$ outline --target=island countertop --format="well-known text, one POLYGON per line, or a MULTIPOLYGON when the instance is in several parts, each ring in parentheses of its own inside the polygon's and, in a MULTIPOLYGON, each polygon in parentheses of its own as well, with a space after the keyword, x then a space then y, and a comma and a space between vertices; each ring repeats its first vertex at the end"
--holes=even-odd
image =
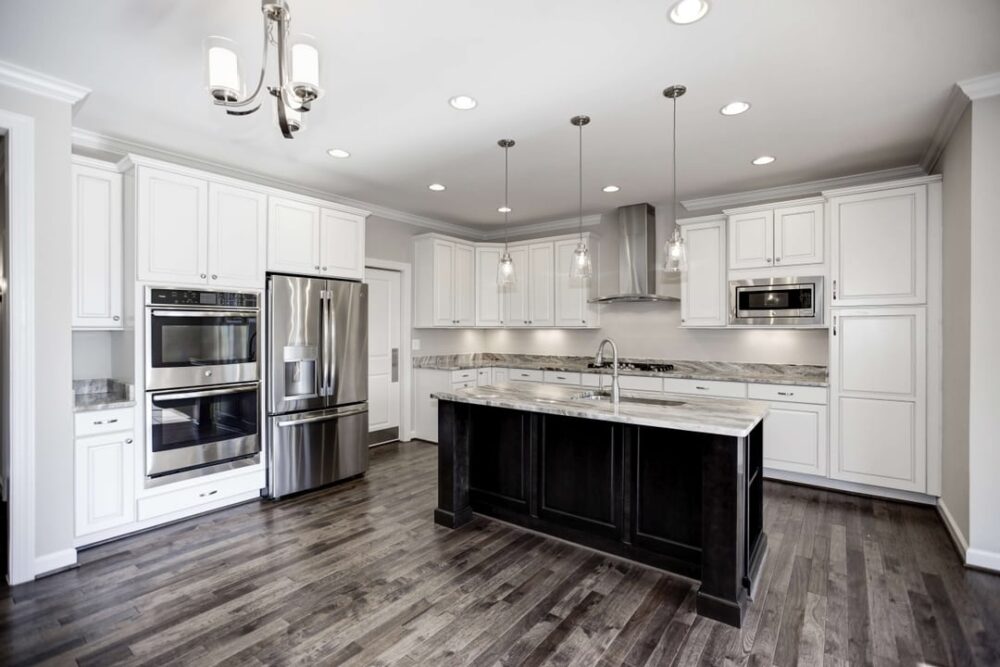
POLYGON ((579 387, 533 383, 505 383, 495 385, 471 387, 448 392, 436 392, 432 396, 440 400, 556 415, 738 437, 746 437, 767 414, 769 407, 767 403, 740 399, 704 398, 687 395, 659 394, 654 397, 623 391, 617 409, 610 401, 582 398, 595 391, 579 387))

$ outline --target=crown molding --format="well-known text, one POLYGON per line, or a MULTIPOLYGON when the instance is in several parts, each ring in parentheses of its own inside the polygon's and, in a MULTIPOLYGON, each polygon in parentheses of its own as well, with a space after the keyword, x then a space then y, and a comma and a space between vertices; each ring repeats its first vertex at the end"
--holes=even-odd
POLYGON ((963 114, 970 101, 960 84, 956 84, 951 89, 945 112, 940 119, 928 146, 919 163, 922 169, 929 173, 935 168, 963 114))
POLYGON ((1000 72, 998 72, 960 81, 957 85, 970 100, 976 100, 993 96, 1000 95, 1000 72))
MULTIPOLYGON (((844 196, 849 195, 862 194, 884 190, 887 183, 882 182, 852 186, 823 191, 823 197, 844 196)), ((888 184, 896 188, 908 187, 928 184, 942 181, 942 175, 930 175, 924 176, 895 180, 888 184)))
MULTIPOLYGON (((509 227, 506 231, 507 236, 521 236, 573 229, 580 227, 580 217, 569 218, 521 225, 509 227)), ((504 228, 494 229, 480 233, 480 239, 486 240, 504 239, 505 232, 504 228)), ((591 227, 599 225, 602 218, 602 214, 592 214, 582 218, 582 227, 591 227)))
MULTIPOLYGON (((774 209, 774 204, 759 204, 722 210, 724 214, 729 215, 744 213, 752 213, 774 209)), ((780 206, 787 207, 806 206, 816 204, 821 204, 825 202, 825 198, 820 196, 801 199, 782 201, 780 206)))
POLYGON ((8 86, 70 104, 74 107, 92 92, 88 88, 4 61, 0 61, 0 85, 8 86))
POLYGON ((924 171, 918 164, 846 176, 811 181, 784 186, 739 192, 730 194, 684 200, 680 203, 689 211, 720 209, 761 202, 797 198, 807 195, 814 195, 825 190, 879 182, 924 175, 924 171))
POLYGON ((130 155, 162 161, 223 176, 253 183, 365 211, 376 217, 446 233, 465 235, 478 238, 484 234, 482 230, 463 225, 438 220, 338 195, 334 193, 303 186, 295 183, 164 149, 79 128, 73 128, 72 146, 115 155, 123 159, 130 155))

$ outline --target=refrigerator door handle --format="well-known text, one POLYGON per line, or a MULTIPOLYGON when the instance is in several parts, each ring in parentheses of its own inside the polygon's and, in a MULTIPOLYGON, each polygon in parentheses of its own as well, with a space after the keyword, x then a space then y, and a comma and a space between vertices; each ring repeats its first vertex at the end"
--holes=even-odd
POLYGON ((328 421, 364 413, 368 410, 367 405, 359 407, 348 409, 332 413, 303 418, 278 421, 276 425, 280 428, 290 427, 319 422, 328 421))
POLYGON ((330 385, 328 361, 328 339, 329 335, 328 326, 328 319, 329 303, 328 305, 329 292, 325 290, 320 290, 320 370, 321 384, 319 393, 321 397, 325 397, 329 395, 330 391, 330 385))
POLYGON ((327 360, 327 364, 329 368, 329 375, 328 396, 333 396, 335 392, 337 367, 336 362, 337 337, 335 304, 333 298, 334 292, 331 290, 327 292, 328 303, 327 312, 329 334, 327 360))

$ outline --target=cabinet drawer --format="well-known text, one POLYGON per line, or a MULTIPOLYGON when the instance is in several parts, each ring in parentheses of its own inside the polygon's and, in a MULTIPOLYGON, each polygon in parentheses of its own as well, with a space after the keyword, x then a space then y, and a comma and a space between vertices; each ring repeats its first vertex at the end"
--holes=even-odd
POLYGON ((822 387, 783 385, 760 384, 750 383, 748 387, 748 398, 756 400, 792 402, 822 405, 827 405, 827 389, 822 387))
POLYGON ((252 473, 201 484, 138 499, 138 520, 140 521, 207 504, 263 488, 265 483, 263 470, 252 473))
POLYGON ((581 385, 581 374, 576 372, 544 371, 543 374, 543 378, 544 382, 551 383, 573 385, 581 385))
POLYGON ((464 389, 477 386, 477 382, 474 380, 463 382, 456 382, 452 383, 452 390, 464 389))
MULTIPOLYGON (((659 377, 645 376, 619 376, 619 385, 621 389, 629 390, 648 391, 663 392, 663 387, 664 379, 659 377)), ((606 386, 611 386, 611 375, 605 381, 606 386)))
POLYGON ((509 379, 512 381, 542 382, 544 378, 541 370, 510 369, 509 374, 509 379))
POLYGON ((456 383, 472 381, 475 382, 477 375, 477 369, 467 369, 465 370, 457 370, 451 372, 451 382, 456 383))
POLYGON ((747 387, 746 383, 666 378, 664 382, 664 390, 668 393, 676 393, 695 394, 718 397, 747 398, 747 387))
POLYGON ((76 413, 75 418, 75 437, 81 437, 119 431, 132 430, 134 421, 134 408, 124 408, 92 411, 76 413))

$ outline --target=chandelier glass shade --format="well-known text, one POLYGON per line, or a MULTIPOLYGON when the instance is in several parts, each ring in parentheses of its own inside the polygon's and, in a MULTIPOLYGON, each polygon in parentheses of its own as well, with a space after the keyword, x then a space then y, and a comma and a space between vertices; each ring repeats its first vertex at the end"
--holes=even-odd
POLYGON ((504 214, 504 247, 498 264, 497 275, 497 283, 499 287, 509 287, 515 284, 516 278, 514 262, 508 248, 507 238, 510 209, 509 204, 509 177, 508 154, 509 149, 515 145, 515 141, 511 139, 501 139, 496 143, 504 150, 504 205, 497 210, 504 214))

